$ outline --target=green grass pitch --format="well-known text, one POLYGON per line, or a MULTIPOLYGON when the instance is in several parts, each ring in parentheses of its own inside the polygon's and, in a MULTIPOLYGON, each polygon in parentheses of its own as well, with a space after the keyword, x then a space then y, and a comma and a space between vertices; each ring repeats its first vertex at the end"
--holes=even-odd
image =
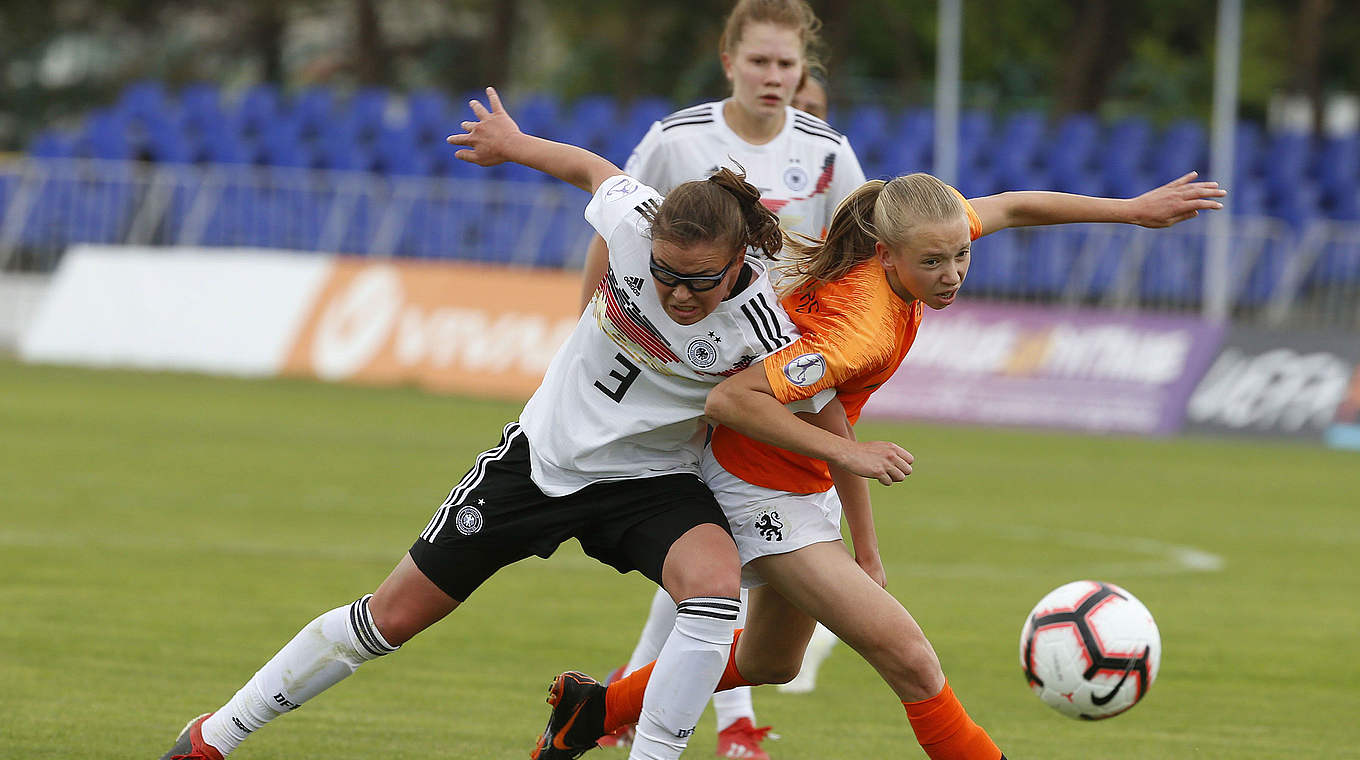
MULTIPOLYGON (((963 703, 1012 758, 1360 758, 1360 456, 1297 444, 1197 439, 1159 440, 865 423, 860 436, 898 440, 917 456, 916 472, 906 484, 874 491, 890 587, 926 628, 963 703), (1017 634, 1030 608, 1047 590, 1083 577, 1124 584, 1149 606, 1163 631, 1164 658, 1159 679, 1142 705, 1112 720, 1086 724, 1059 716, 1028 693, 1017 662, 1017 634)), ((0 365, 0 758, 158 758, 187 718, 218 706, 309 619, 376 587, 478 452, 492 445, 518 406, 429 395, 413 390, 0 365)), ((652 589, 638 574, 622 576, 584 557, 572 542, 547 562, 532 559, 503 571, 447 620, 251 738, 233 758, 524 758, 545 719, 544 689, 557 671, 576 667, 602 676, 628 656, 652 589)), ((776 760, 923 756, 892 693, 852 651, 841 645, 829 661, 812 696, 756 691, 757 716, 784 737, 767 745, 776 760)), ((705 715, 688 755, 711 756, 715 728, 705 715)), ((587 757, 623 758, 619 750, 598 750, 587 757)))

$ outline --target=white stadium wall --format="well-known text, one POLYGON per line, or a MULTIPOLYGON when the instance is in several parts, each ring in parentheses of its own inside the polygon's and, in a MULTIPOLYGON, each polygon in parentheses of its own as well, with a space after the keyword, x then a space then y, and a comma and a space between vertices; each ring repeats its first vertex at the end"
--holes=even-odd
POLYGON ((80 246, 68 252, 19 343, 19 354, 24 361, 94 366, 189 371, 247 376, 288 375, 377 384, 417 384, 431 389, 526 399, 540 380, 550 358, 575 325, 579 278, 574 274, 445 263, 305 255, 274 251, 80 246))

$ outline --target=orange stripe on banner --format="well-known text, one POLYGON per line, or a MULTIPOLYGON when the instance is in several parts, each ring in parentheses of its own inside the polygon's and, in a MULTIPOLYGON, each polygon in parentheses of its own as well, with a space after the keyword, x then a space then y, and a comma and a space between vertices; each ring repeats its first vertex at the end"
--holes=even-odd
POLYGON ((343 256, 337 259, 330 275, 287 352, 283 374, 366 384, 413 384, 433 390, 511 399, 526 399, 538 385, 554 353, 569 336, 578 319, 579 275, 570 272, 521 269, 442 262, 377 261, 343 256))

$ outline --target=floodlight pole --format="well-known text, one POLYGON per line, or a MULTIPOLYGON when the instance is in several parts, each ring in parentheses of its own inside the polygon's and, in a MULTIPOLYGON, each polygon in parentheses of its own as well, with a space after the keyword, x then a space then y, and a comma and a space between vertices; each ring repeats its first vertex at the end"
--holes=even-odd
POLYGON ((962 8, 962 0, 940 0, 937 36, 937 53, 935 85, 935 106, 934 175, 951 185, 957 185, 958 173, 959 108, 962 8))
MULTIPOLYGON (((1236 120, 1241 37, 1241 0, 1219 0, 1218 14, 1210 165, 1210 178, 1231 192, 1233 180, 1236 120)), ((1210 213, 1204 277, 1203 311, 1205 318, 1215 322, 1226 322, 1230 316, 1231 251, 1230 246, 1231 220, 1231 194, 1224 201, 1224 209, 1210 213)))

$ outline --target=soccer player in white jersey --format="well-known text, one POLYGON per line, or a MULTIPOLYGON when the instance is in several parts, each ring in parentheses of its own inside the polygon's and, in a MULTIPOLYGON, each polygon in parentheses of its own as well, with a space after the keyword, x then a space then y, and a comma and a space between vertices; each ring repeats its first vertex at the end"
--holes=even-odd
MULTIPOLYGON (((723 68, 732 85, 731 97, 678 111, 653 124, 626 164, 626 172, 664 193, 680 183, 705 177, 721 166, 741 165, 785 230, 819 238, 840 201, 864 182, 864 174, 847 138, 825 123, 826 91, 810 73, 821 69, 813 52, 818 46, 819 21, 804 0, 741 0, 727 18, 719 47, 723 68), (821 113, 813 114, 793 107, 794 99, 805 96, 821 113)), ((770 728, 757 726, 749 688, 740 688, 714 695, 713 702, 718 732, 716 756, 746 760, 770 760, 761 745, 770 728)), ((629 662, 614 673, 621 676, 653 660, 668 636, 676 610, 669 596, 658 590, 629 662)), ((582 304, 591 300, 607 266, 607 245, 601 236, 594 237, 586 257, 582 304)), ((806 675, 791 686, 795 690, 809 691, 817 668, 837 639, 821 626, 808 649, 806 675)), ((627 743, 627 728, 618 736, 605 737, 604 745, 627 743)), ((777 285, 780 270, 773 270, 777 285)))
MULTIPOLYGON (((374 593, 324 613, 309 623, 222 706, 189 722, 162 760, 219 760, 273 718, 293 710, 372 660, 396 651, 404 642, 450 613, 499 568, 534 554, 547 557, 567 538, 576 537, 588 554, 624 572, 638 570, 671 592, 681 612, 655 672, 670 688, 660 690, 639 723, 636 757, 677 758, 728 660, 738 608, 739 560, 724 514, 698 476, 705 427, 701 421, 707 392, 714 384, 790 343, 798 334, 779 306, 763 266, 745 256, 748 245, 774 251, 782 242, 776 219, 760 204, 757 191, 732 173, 680 186, 667 199, 589 151, 524 135, 504 111, 494 90, 487 89, 491 110, 472 102, 478 121, 462 122, 467 133, 450 137, 459 158, 484 166, 514 160, 594 193, 585 217, 612 243, 607 285, 585 313, 518 420, 506 426, 500 445, 483 453, 438 509, 418 539, 374 593)), ((858 444, 838 438, 828 448, 826 432, 799 420, 794 434, 804 436, 809 454, 842 462, 854 472, 888 482, 900 481, 910 472, 909 454, 891 443, 858 444)), ((559 700, 574 687, 566 678, 558 678, 549 701, 559 700)), ((545 736, 565 734, 550 722, 545 736)))
MULTIPOLYGON (((723 69, 733 88, 731 97, 682 109, 653 124, 628 160, 624 170, 665 194, 677 184, 707 176, 720 166, 743 166, 748 180, 761 191, 763 203, 778 215, 784 230, 819 237, 839 202, 866 179, 848 139, 820 118, 793 108, 791 102, 809 69, 817 65, 811 51, 819 44, 817 32, 821 24, 804 0, 740 0, 727 19, 719 46, 723 69)), ((583 301, 590 299, 607 265, 607 243, 596 235, 587 253, 583 301)))

